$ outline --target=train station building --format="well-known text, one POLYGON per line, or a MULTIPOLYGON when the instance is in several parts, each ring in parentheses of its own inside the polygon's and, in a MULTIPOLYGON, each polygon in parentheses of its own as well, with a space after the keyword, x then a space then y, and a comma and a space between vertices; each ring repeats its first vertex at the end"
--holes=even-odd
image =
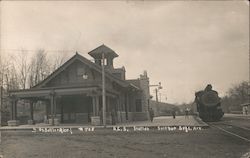
POLYGON ((149 90, 149 80, 146 71, 136 79, 130 80, 126 80, 126 72, 124 67, 120 68, 115 68, 113 64, 114 58, 119 57, 117 53, 105 45, 101 45, 88 53, 94 60, 94 62, 91 61, 77 53, 51 74, 45 79, 30 89, 10 91, 11 111, 11 120, 7 122, 11 125, 18 124, 19 117, 17 108, 18 104, 21 100, 29 104, 29 109, 30 115, 27 121, 28 124, 32 124, 37 121, 34 118, 34 105, 41 104, 44 106, 44 122, 50 123, 56 120, 61 123, 84 124, 96 123, 93 118, 102 118, 102 63, 105 65, 106 116, 107 120, 106 119, 107 124, 111 124, 112 117, 115 117, 116 122, 123 122, 132 121, 147 120, 148 118, 149 101, 150 97, 149 90), (104 61, 102 62, 102 56, 104 53, 104 61))

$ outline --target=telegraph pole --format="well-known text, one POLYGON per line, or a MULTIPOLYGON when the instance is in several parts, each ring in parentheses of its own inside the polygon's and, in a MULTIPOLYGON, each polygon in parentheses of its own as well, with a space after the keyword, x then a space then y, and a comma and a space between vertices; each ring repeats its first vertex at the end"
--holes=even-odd
POLYGON ((158 88, 155 89, 156 95, 156 106, 157 114, 159 110, 159 106, 158 95, 158 88))
MULTIPOLYGON (((2 126, 2 122, 3 112, 3 92, 4 94, 3 90, 3 86, 4 82, 3 80, 4 72, 2 68, 1 71, 1 78, 0 93, 0 128, 2 126)), ((0 65, 1 63, 1 55, 0 57, 0 65)))
POLYGON ((158 87, 156 88, 155 88, 156 98, 156 109, 158 112, 158 102, 159 104, 158 97, 158 91, 164 87, 161 86, 161 82, 160 81, 158 85, 149 85, 150 87, 158 87))
POLYGON ((161 93, 159 93, 159 102, 161 102, 161 93))
POLYGON ((156 102, 158 105, 158 89, 156 87, 155 91, 156 95, 156 102))
POLYGON ((1 84, 0 89, 0 128, 2 125, 2 112, 3 104, 2 106, 3 102, 3 88, 1 84))
POLYGON ((247 90, 248 88, 248 103, 250 103, 250 46, 249 48, 249 75, 248 86, 247 90))
POLYGON ((104 53, 102 53, 102 100, 103 112, 102 110, 103 116, 103 126, 106 127, 106 99, 105 84, 105 66, 104 57, 104 53))

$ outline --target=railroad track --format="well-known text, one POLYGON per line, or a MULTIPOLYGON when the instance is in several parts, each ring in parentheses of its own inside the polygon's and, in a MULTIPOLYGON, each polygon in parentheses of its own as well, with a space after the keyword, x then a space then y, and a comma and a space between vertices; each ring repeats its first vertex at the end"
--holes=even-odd
POLYGON ((250 131, 250 128, 240 126, 233 124, 222 122, 220 123, 228 126, 232 126, 246 130, 250 131))
POLYGON ((245 141, 250 143, 250 129, 248 128, 236 125, 224 122, 212 122, 207 124, 209 125, 209 126, 217 129, 226 133, 230 135, 238 138, 245 141))

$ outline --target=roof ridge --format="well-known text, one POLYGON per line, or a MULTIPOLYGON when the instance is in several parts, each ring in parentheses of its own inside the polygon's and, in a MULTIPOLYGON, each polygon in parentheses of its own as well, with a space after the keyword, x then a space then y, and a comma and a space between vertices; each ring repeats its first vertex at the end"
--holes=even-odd
POLYGON ((113 50, 109 47, 103 44, 94 49, 87 53, 94 58, 97 56, 100 56, 101 53, 103 53, 107 54, 108 52, 108 54, 113 56, 114 57, 118 57, 118 54, 113 50), (100 52, 99 49, 102 49, 100 52))

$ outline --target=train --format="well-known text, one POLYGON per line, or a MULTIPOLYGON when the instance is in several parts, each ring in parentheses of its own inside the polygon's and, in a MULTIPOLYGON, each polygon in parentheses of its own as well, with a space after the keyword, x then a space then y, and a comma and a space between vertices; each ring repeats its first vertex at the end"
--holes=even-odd
POLYGON ((199 91, 195 93, 195 101, 198 114, 201 119, 206 122, 216 122, 220 120, 223 117, 224 113, 222 110, 221 105, 221 98, 218 96, 218 92, 213 90, 212 89, 212 85, 210 84, 208 84, 204 90, 199 91))

